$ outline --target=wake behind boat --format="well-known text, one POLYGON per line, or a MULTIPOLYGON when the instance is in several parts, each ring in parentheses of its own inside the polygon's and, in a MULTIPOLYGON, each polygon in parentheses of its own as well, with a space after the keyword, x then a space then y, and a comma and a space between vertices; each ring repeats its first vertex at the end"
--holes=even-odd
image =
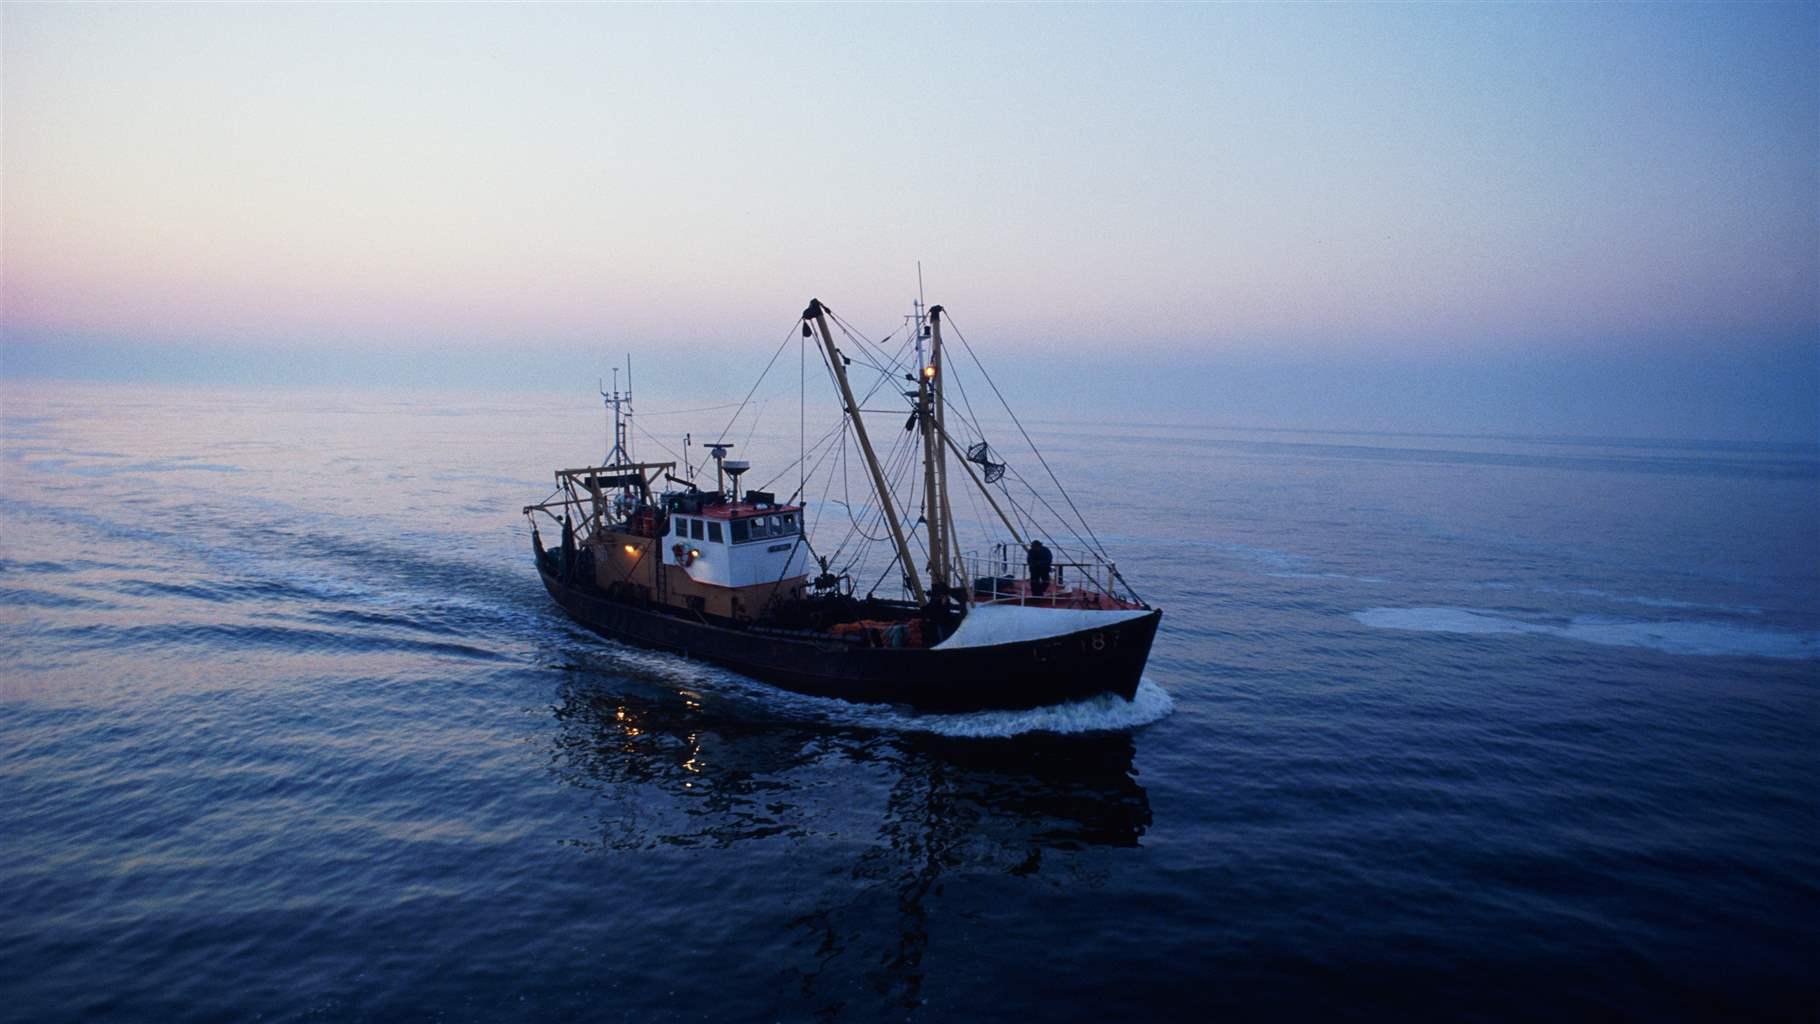
POLYGON ((706 445, 714 466, 714 488, 699 485, 689 461, 643 462, 631 456, 631 390, 602 392, 613 415, 614 445, 604 464, 556 471, 556 494, 526 508, 538 570, 550 595, 576 622, 613 639, 710 661, 789 690, 852 701, 900 704, 931 712, 1028 708, 1115 693, 1129 702, 1134 695, 1162 614, 1137 598, 1076 511, 1072 526, 1039 490, 997 458, 965 401, 953 408, 946 397, 942 307, 916 304, 900 340, 868 341, 813 299, 790 335, 815 348, 841 401, 841 419, 811 447, 804 432, 796 465, 798 492, 781 501, 772 490, 740 488, 750 462, 728 458, 732 443, 706 445), (949 479, 958 478, 979 511, 963 524, 992 539, 984 552, 961 549, 949 479), (871 494, 858 504, 828 492, 816 503, 805 499, 813 481, 845 485, 851 452, 863 468, 871 494), (865 425, 868 415, 909 418, 882 460, 865 425), (897 408, 863 408, 848 372, 856 360, 878 373, 863 400, 905 399, 897 408), (858 597, 854 574, 868 578, 888 556, 877 583, 858 597), (560 531, 560 543, 545 547, 538 518, 560 531), (901 586, 885 597, 877 591, 892 575, 901 586), (1072 533, 1074 549, 1055 541, 1055 530, 1072 533), (829 319, 839 324, 848 349, 838 346, 829 319))

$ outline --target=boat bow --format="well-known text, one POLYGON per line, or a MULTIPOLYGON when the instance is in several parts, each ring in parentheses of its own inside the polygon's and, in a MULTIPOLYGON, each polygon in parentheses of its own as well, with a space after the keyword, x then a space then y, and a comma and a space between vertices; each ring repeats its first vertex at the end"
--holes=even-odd
POLYGON ((1009 604, 983 604, 971 608, 951 635, 935 646, 937 650, 994 646, 1066 637, 1111 628, 1132 620, 1157 613, 1149 609, 1090 609, 1048 608, 1009 604))

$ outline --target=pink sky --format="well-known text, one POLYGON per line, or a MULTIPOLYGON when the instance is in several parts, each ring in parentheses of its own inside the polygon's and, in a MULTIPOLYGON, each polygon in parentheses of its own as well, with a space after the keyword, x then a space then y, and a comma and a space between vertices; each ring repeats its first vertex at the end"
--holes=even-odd
POLYGON ((915 261, 923 260, 933 294, 1012 346, 1137 343, 1212 351, 1508 348, 1815 333, 1820 272, 1820 78, 1812 61, 1820 20, 1813 5, 1574 8, 1099 8, 145 7, 8 5, 4 10, 4 331, 12 343, 56 334, 217 344, 564 345, 591 339, 742 345, 784 326, 811 293, 886 328, 913 294, 915 261))

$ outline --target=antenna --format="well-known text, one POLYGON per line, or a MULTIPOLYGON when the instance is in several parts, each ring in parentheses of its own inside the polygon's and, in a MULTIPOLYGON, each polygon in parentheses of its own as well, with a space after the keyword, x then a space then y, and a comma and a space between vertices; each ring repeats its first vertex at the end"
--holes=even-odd
MULTIPOLYGON (((717 442, 707 445, 716 463, 717 471, 717 490, 725 492, 725 474, 727 470, 727 450, 735 446, 729 443, 721 443, 717 442)), ((742 467, 735 472, 735 483, 737 488, 737 476, 749 468, 749 464, 736 463, 742 467)))
POLYGON ((630 361, 628 356, 627 368, 628 388, 622 393, 619 388, 619 367, 613 367, 614 387, 610 392, 604 388, 604 380, 600 386, 600 393, 607 410, 611 434, 610 448, 603 465, 628 464, 632 462, 629 439, 629 424, 632 414, 632 394, 630 388, 630 361))
POLYGON ((916 344, 917 367, 919 374, 923 365, 923 342, 929 338, 930 334, 925 311, 926 307, 921 260, 916 262, 918 282, 918 295, 913 304, 913 314, 907 320, 916 344))

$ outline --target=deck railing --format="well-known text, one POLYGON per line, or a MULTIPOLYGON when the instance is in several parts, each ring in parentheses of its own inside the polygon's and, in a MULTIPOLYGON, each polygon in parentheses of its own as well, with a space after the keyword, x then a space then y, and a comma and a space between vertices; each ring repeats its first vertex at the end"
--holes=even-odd
POLYGON ((1043 595, 1035 594, 1025 550, 1017 545, 999 542, 988 553, 964 552, 960 560, 964 583, 977 603, 1052 604, 1062 595, 1079 592, 1123 603, 1117 593, 1119 582, 1115 565, 1090 556, 1083 558, 1064 551, 1054 551, 1057 557, 1051 563, 1051 579, 1043 595))

